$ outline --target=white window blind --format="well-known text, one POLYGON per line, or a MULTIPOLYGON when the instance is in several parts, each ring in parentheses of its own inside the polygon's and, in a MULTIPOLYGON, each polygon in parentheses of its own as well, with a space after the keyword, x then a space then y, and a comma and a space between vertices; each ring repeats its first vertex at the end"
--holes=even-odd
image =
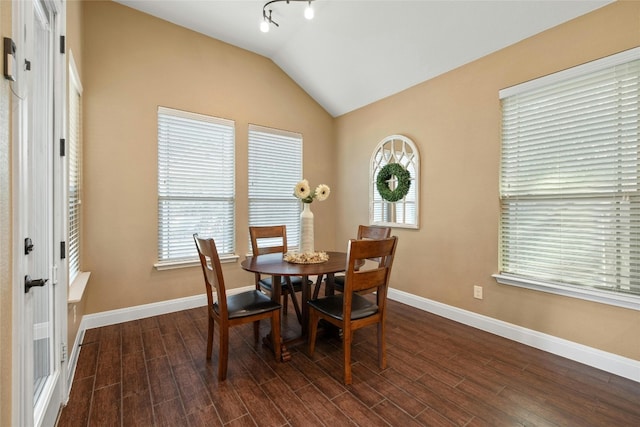
POLYGON ((73 60, 70 58, 69 113, 68 158, 68 251, 69 285, 73 282, 80 270, 80 239, 81 225, 82 161, 82 88, 73 60))
POLYGON ((635 49, 501 92, 503 117, 501 181, 501 274, 547 284, 551 287, 575 288, 593 294, 613 294, 640 299, 640 196, 639 192, 640 84, 640 49, 635 49))
POLYGON ((235 168, 234 152, 235 138, 233 121, 193 113, 158 107, 158 258, 161 263, 194 259, 198 256, 193 239, 193 233, 215 238, 217 248, 221 256, 234 254, 235 248, 235 168))
MULTIPOLYGON (((296 183, 302 179, 302 135, 290 132, 250 125, 248 139, 249 226, 279 225, 284 224, 287 228, 287 243, 290 250, 299 246, 299 217, 301 210, 301 202, 293 194, 296 183)), ((263 242, 267 246, 271 243, 278 244, 275 242, 263 242)))

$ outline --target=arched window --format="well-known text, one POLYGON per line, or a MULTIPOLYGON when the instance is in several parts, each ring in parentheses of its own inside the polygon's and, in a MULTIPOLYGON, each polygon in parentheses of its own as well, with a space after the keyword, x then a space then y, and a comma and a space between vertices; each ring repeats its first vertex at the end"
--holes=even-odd
POLYGON ((416 146, 413 141, 403 135, 392 135, 383 139, 377 146, 372 155, 370 166, 370 185, 369 222, 373 225, 379 225, 408 228, 418 228, 419 210, 419 154, 416 146))

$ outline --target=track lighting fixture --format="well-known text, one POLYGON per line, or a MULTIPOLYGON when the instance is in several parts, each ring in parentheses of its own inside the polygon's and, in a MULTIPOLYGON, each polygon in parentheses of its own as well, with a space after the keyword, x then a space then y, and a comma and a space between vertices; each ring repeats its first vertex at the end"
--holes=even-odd
POLYGON ((263 18, 260 24, 260 30, 265 33, 269 31, 271 23, 277 27, 280 25, 272 19, 272 9, 269 9, 267 14, 267 8, 274 3, 281 2, 285 1, 288 5, 291 2, 303 2, 307 3, 304 13, 304 17, 309 20, 313 19, 314 15, 314 11, 311 4, 313 0, 271 0, 264 4, 263 9, 263 18))

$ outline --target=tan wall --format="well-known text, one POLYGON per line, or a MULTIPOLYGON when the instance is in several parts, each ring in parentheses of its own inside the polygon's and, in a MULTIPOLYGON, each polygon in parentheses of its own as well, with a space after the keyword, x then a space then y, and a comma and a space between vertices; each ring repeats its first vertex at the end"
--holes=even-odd
POLYGON ((421 155, 420 230, 393 230, 400 237, 391 286, 403 291, 640 361, 640 312, 498 284, 491 276, 498 268, 500 121, 499 90, 516 84, 640 45, 640 2, 618 2, 376 103, 336 119, 338 200, 337 207, 337 238, 352 235, 358 224, 368 222, 368 161, 377 143, 385 136, 398 133, 410 137, 417 144, 421 155), (484 286, 484 300, 473 300, 473 285, 484 286))
MULTIPOLYGON (((326 183, 336 189, 333 171, 334 148, 333 119, 270 60, 114 3, 101 1, 85 3, 83 24, 84 148, 85 219, 83 268, 92 272, 87 293, 87 314, 204 293, 200 267, 157 272, 153 265, 157 259, 157 105, 231 119, 236 123, 236 251, 243 258, 248 251, 247 194, 247 128, 249 123, 273 127, 302 133, 304 138, 304 175, 312 183, 326 183)), ((329 200, 313 205, 317 229, 335 229, 335 211, 341 190, 339 185, 329 200)), ((254 278, 236 263, 224 264, 225 279, 230 287, 248 286, 254 278)), ((317 233, 317 248, 334 247, 333 233, 317 233)))
MULTIPOLYGON (((79 1, 67 1, 66 6, 66 35, 67 51, 70 53, 67 57, 67 80, 70 78, 68 71, 69 59, 72 53, 81 82, 82 82, 82 18, 83 2, 79 1)), ((71 350, 76 338, 85 311, 86 297, 84 297, 79 303, 67 305, 67 348, 71 350)), ((67 91, 70 86, 67 81, 67 91)))

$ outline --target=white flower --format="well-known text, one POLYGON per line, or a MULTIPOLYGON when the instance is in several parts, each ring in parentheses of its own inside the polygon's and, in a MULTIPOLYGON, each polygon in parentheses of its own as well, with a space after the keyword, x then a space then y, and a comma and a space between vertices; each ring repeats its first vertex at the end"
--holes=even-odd
POLYGON ((309 197, 311 194, 311 190, 308 181, 305 179, 297 183, 294 189, 294 194, 297 198, 301 199, 305 199, 309 197))
POLYGON ((293 195, 299 199, 304 203, 312 203, 316 197, 319 201, 323 201, 328 198, 330 193, 330 189, 327 185, 323 184, 317 186, 315 190, 312 191, 307 180, 303 179, 302 181, 298 182, 294 188, 294 192, 293 195))
POLYGON ((318 201, 322 201, 326 200, 329 197, 330 193, 330 187, 324 184, 320 184, 315 190, 315 196, 317 197, 318 201))

